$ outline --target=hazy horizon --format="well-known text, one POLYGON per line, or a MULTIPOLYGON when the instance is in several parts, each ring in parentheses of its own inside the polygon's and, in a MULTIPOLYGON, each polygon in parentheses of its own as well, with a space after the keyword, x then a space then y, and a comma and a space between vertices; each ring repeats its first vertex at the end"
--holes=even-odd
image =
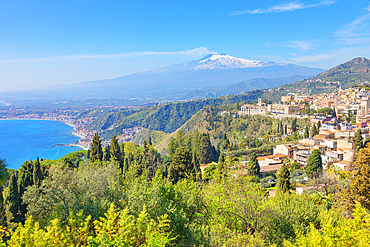
POLYGON ((0 91, 43 88, 118 77, 156 69, 201 58, 209 53, 219 53, 252 60, 281 62, 322 69, 327 69, 357 57, 370 57, 370 35, 369 31, 370 15, 370 7, 368 2, 344 0, 294 1, 266 1, 262 2, 238 1, 230 3, 202 1, 151 2, 101 1, 78 2, 72 1, 0 1, 0 31, 2 35, 0 42, 0 91))

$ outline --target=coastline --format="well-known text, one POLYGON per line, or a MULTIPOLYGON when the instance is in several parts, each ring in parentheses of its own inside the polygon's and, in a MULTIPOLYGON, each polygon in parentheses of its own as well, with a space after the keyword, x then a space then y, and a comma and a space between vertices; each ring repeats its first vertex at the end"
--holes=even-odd
MULTIPOLYGON (((12 119, 0 119, 0 121, 9 120, 22 120, 45 121, 50 121, 59 122, 67 125, 73 127, 73 131, 69 134, 71 134, 83 140, 84 136, 80 135, 75 132, 77 126, 74 124, 61 121, 50 119, 43 119, 21 118, 14 118, 12 119)), ((67 144, 65 145, 71 146, 75 146, 81 148, 83 150, 88 150, 88 148, 84 146, 79 144, 75 144, 71 143, 72 144, 67 144)))

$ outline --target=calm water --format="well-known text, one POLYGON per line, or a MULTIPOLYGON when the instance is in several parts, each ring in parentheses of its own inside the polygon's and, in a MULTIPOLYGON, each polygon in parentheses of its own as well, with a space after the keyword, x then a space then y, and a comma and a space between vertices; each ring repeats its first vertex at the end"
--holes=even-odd
POLYGON ((70 134, 73 130, 73 128, 60 122, 43 120, 0 120, 0 159, 6 159, 8 166, 8 168, 17 169, 27 160, 34 160, 38 157, 46 159, 58 159, 71 152, 82 150, 78 147, 70 147, 58 146, 52 147, 55 143, 68 144, 75 142, 79 138, 70 134))

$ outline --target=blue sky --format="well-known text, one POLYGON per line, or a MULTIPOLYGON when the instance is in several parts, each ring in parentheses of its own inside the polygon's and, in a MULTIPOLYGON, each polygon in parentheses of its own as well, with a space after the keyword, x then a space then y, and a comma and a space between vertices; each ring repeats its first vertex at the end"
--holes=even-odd
POLYGON ((183 1, 117 1, 39 0, 35 1, 23 0, 0 0, 0 91, 7 90, 40 88, 63 84, 77 83, 82 81, 112 78, 145 71, 200 58, 208 53, 213 52, 254 60, 282 62, 327 69, 359 56, 370 58, 370 2, 361 0, 340 0, 272 1, 267 0, 253 1, 195 1, 191 0, 183 1))

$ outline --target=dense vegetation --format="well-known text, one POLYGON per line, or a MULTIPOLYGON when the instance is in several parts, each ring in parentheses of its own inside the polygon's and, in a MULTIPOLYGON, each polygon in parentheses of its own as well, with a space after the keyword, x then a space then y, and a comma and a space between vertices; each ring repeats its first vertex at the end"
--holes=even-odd
MULTIPOLYGON (((120 146, 113 139, 111 145, 101 149, 99 140, 95 141, 88 152, 78 152, 69 155, 52 164, 39 160, 25 162, 19 170, 11 175, 8 185, 4 191, 2 223, 6 228, 1 228, 3 246, 224 246, 332 246, 330 242, 342 247, 345 242, 349 246, 366 246, 369 242, 368 237, 361 235, 369 232, 368 220, 370 216, 366 210, 370 209, 367 199, 369 195, 368 184, 363 182, 369 172, 370 146, 359 149, 358 158, 353 173, 344 173, 333 170, 323 171, 319 169, 311 181, 315 184, 324 184, 325 186, 317 186, 312 192, 299 195, 290 192, 292 187, 298 183, 293 179, 299 170, 299 166, 295 168, 288 161, 278 173, 278 195, 272 198, 267 196, 265 186, 257 178, 260 169, 252 164, 255 158, 251 157, 250 176, 234 176, 236 171, 229 168, 231 164, 229 158, 220 155, 218 164, 210 174, 200 173, 199 164, 214 160, 216 153, 207 134, 196 133, 189 136, 182 136, 181 131, 171 145, 176 147, 170 156, 161 156, 150 144, 151 140, 145 141, 143 147, 131 142, 120 146), (336 186, 341 188, 338 193, 336 186)), ((229 142, 224 138, 223 147, 229 142)))

